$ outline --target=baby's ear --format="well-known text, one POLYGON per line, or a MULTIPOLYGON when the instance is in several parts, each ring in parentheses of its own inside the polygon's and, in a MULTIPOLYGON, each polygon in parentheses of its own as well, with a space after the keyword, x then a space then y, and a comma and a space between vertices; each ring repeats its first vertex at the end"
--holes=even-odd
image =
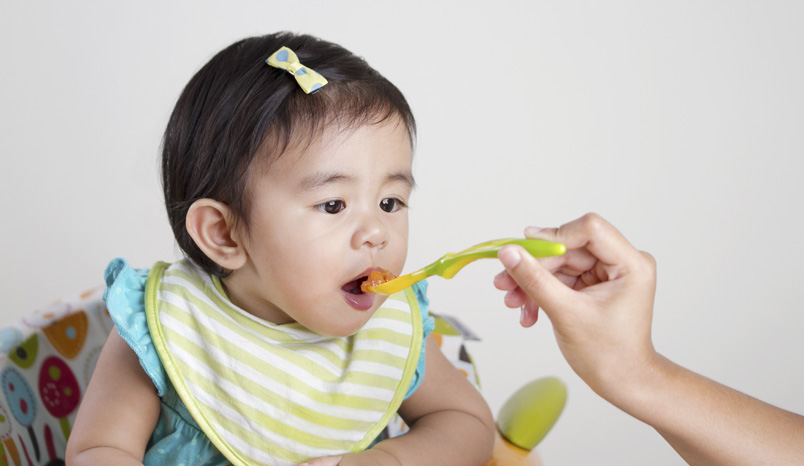
POLYGON ((226 204, 211 199, 203 198, 195 201, 188 211, 186 218, 186 226, 188 233, 203 253, 221 267, 228 270, 236 270, 245 264, 247 257, 246 252, 235 231, 235 218, 231 210, 226 204))

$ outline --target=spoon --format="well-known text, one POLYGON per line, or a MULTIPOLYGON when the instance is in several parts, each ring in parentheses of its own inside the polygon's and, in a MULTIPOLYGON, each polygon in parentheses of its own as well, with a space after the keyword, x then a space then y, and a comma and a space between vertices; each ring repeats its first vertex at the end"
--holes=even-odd
POLYGON ((536 239, 506 238, 481 243, 457 253, 448 253, 429 265, 417 271, 407 274, 373 287, 369 287, 369 292, 377 294, 389 295, 402 290, 430 276, 438 275, 450 280, 460 270, 469 263, 481 258, 496 258, 499 250, 504 246, 511 244, 519 245, 535 257, 545 257, 562 255, 567 251, 563 244, 536 239))

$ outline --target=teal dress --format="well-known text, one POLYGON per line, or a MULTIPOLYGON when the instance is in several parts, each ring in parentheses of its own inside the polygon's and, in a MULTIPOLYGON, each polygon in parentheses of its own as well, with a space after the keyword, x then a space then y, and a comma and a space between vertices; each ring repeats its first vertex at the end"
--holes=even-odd
MULTIPOLYGON (((157 465, 183 466, 198 465, 221 465, 229 463, 201 430, 184 405, 166 374, 151 337, 145 314, 145 287, 149 270, 132 268, 124 259, 115 259, 108 266, 105 273, 107 288, 104 298, 117 331, 137 355, 143 369, 153 382, 161 402, 159 419, 147 446, 143 462, 146 466, 157 465)), ((406 395, 406 399, 418 388, 425 374, 425 340, 434 327, 434 320, 428 315, 429 302, 426 296, 427 282, 420 282, 413 287, 421 311, 423 332, 422 349, 416 372, 406 395)))

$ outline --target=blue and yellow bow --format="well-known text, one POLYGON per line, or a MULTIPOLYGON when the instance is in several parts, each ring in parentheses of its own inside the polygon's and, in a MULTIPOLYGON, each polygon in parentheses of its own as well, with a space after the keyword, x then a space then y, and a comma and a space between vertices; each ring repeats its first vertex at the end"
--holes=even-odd
POLYGON ((283 46, 269 57, 265 62, 269 65, 287 71, 294 76, 297 82, 305 93, 309 94, 316 91, 327 84, 327 80, 321 75, 312 69, 301 64, 297 56, 291 49, 283 46))

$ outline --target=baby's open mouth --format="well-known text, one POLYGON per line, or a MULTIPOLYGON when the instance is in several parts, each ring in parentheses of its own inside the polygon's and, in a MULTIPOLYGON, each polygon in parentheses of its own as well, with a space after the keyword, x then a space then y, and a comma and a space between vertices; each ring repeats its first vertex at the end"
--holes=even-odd
POLYGON ((348 293, 358 295, 366 293, 373 293, 372 288, 394 279, 397 278, 392 272, 380 268, 370 270, 369 272, 343 286, 342 290, 348 293))
POLYGON ((361 289, 361 285, 369 274, 368 269, 363 275, 345 284, 341 287, 342 295, 345 301, 354 309, 360 311, 367 311, 374 305, 375 299, 375 295, 370 293, 366 293, 361 289))
POLYGON ((358 310, 369 310, 374 304, 374 300, 376 295, 372 292, 372 288, 392 279, 396 278, 394 274, 384 269, 378 268, 372 268, 367 270, 357 278, 343 285, 341 289, 344 299, 354 308, 358 310))
POLYGON ((359 295, 365 293, 361 288, 361 284, 365 281, 368 276, 369 275, 365 275, 343 285, 341 289, 345 292, 352 294, 359 295))

